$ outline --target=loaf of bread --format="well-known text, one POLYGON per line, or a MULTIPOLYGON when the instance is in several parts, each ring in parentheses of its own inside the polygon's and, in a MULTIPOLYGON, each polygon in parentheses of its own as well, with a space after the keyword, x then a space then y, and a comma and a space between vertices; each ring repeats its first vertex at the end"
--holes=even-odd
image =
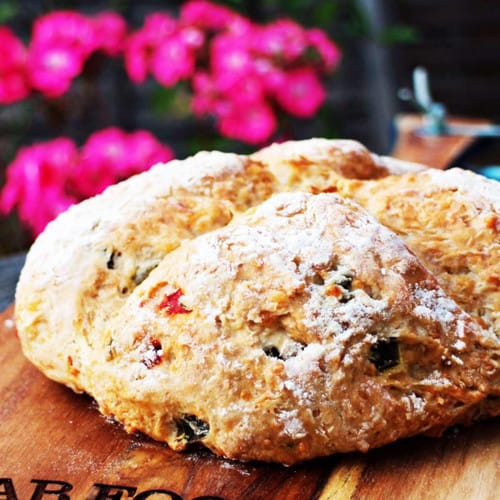
POLYGON ((196 442, 227 458, 292 463, 332 453, 372 448, 420 432, 438 434, 453 423, 467 423, 479 416, 500 414, 498 307, 498 216, 498 186, 486 182, 487 188, 461 190, 451 187, 431 205, 416 205, 409 198, 434 198, 429 186, 447 184, 424 167, 374 155, 356 142, 315 139, 272 146, 249 156, 212 152, 154 167, 72 208, 51 223, 30 249, 16 292, 16 320, 23 351, 47 376, 94 397, 103 413, 114 417, 129 431, 142 431, 178 450, 196 442), (474 295, 467 296, 449 269, 449 260, 459 249, 465 257, 474 295), (432 225, 452 240, 436 257, 428 234, 432 225), (409 202, 386 212, 382 207, 401 192, 409 202), (444 206, 452 207, 457 217, 445 218, 444 206), (459 219, 463 204, 467 215, 459 219))

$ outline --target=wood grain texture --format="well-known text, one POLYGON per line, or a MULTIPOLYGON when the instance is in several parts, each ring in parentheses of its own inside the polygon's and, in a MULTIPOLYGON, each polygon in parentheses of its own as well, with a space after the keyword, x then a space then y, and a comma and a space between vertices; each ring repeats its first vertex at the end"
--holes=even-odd
POLYGON ((293 500, 316 499, 325 500, 401 498, 408 499, 496 499, 500 490, 500 430, 498 419, 477 424, 469 429, 453 429, 440 439, 419 437, 401 441, 363 455, 355 453, 334 456, 309 462, 289 468, 261 463, 240 463, 221 459, 202 449, 178 454, 143 436, 126 434, 119 425, 101 416, 90 397, 76 394, 64 387, 47 379, 23 357, 14 327, 12 306, 0 315, 0 365, 2 369, 0 381, 0 498, 6 498, 6 479, 10 480, 19 500, 34 498, 67 498, 56 493, 32 497, 37 485, 33 480, 60 481, 46 486, 46 491, 59 491, 66 486, 68 498, 94 500, 99 498, 128 499, 191 499, 208 496, 230 500, 293 500))

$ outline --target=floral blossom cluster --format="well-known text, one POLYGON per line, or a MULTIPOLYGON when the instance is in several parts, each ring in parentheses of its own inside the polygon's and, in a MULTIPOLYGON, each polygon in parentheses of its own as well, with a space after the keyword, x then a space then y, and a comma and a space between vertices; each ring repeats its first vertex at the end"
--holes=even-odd
POLYGON ((123 51, 127 30, 126 21, 115 12, 103 12, 93 17, 89 17, 74 11, 54 11, 38 18, 34 23, 29 46, 25 46, 8 27, 0 27, 0 45, 3 49, 3 56, 0 62, 0 103, 11 103, 27 97, 33 90, 38 91, 50 98, 58 97, 68 91, 74 79, 82 72, 85 61, 95 52, 100 51, 110 56, 117 56, 123 51))
POLYGON ((134 83, 142 83, 151 75, 163 86, 170 87, 184 80, 190 85, 192 92, 192 110, 196 116, 214 118, 219 132, 224 136, 256 145, 267 140, 277 131, 279 113, 286 113, 301 118, 313 117, 326 98, 322 78, 336 67, 340 59, 340 50, 321 29, 306 29, 290 19, 280 19, 267 24, 258 24, 228 8, 205 0, 190 0, 182 5, 178 18, 159 11, 148 15, 139 29, 130 31, 125 20, 116 12, 104 12, 90 17, 70 10, 52 12, 38 18, 34 24, 28 48, 6 27, 0 27, 0 43, 4 55, 0 61, 0 103, 9 103, 25 98, 34 90, 50 98, 58 97, 68 91, 73 81, 82 71, 85 63, 93 53, 99 52, 112 56, 123 56, 127 75, 134 83))
POLYGON ((129 134, 115 126, 93 133, 79 150, 72 139, 64 137, 22 148, 7 169, 6 176, 6 183, 0 194, 0 214, 6 214, 17 207, 20 219, 27 225, 35 236, 43 230, 48 222, 72 205, 88 197, 102 192, 106 187, 130 176, 145 170, 155 163, 169 161, 174 155, 170 148, 162 144, 148 131, 139 130, 129 134))
MULTIPOLYGON (((190 0, 182 3, 177 17, 159 11, 147 15, 139 29, 132 29, 121 15, 110 10, 89 16, 72 10, 58 10, 39 16, 34 23, 29 41, 26 45, 8 26, 0 26, 0 105, 22 100, 37 92, 49 99, 55 99, 69 91, 75 79, 85 71, 86 64, 95 53, 122 58, 126 73, 132 82, 140 84, 153 77, 161 86, 172 87, 182 82, 191 89, 191 110, 196 117, 212 117, 220 135, 252 144, 262 144, 276 136, 281 118, 287 115, 303 118, 313 117, 327 97, 322 79, 338 65, 341 55, 339 48, 321 29, 308 29, 289 19, 281 19, 265 24, 258 24, 228 8, 205 0, 190 0)), ((6 182, 0 192, 0 214, 6 214, 17 208, 21 220, 37 235, 51 219, 71 205, 98 193, 111 184, 173 157, 172 151, 144 129, 128 134, 116 127, 93 133, 80 149, 70 138, 62 137, 20 149, 6 171, 6 182)))
POLYGON ((228 8, 203 0, 192 0, 182 5, 178 20, 166 14, 154 13, 147 17, 143 27, 130 35, 125 48, 125 66, 130 78, 137 83, 143 82, 150 73, 161 85, 170 86, 182 80, 189 80, 193 92, 192 109, 197 116, 213 116, 221 135, 254 144, 268 140, 277 129, 277 115, 279 111, 303 118, 313 117, 326 98, 321 78, 336 67, 340 59, 340 50, 321 29, 306 29, 290 19, 282 19, 263 25, 254 23, 228 8))

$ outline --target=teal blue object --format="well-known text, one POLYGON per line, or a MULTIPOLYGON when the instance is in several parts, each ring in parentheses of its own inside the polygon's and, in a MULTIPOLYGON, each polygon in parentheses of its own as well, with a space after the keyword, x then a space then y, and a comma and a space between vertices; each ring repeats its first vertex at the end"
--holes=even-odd
POLYGON ((499 181, 500 181, 500 165, 492 165, 490 166, 486 166, 475 168, 475 172, 485 176, 486 177, 499 181))

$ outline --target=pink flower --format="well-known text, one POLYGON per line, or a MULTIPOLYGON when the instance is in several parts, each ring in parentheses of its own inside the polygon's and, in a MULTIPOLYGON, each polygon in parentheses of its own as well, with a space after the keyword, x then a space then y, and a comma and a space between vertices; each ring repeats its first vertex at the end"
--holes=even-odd
POLYGON ((79 157, 78 151, 74 141, 69 138, 61 137, 38 145, 41 162, 44 166, 44 171, 46 175, 43 180, 48 184, 59 184, 61 179, 66 179, 78 161, 79 157))
POLYGON ((309 44, 318 52, 327 71, 331 71, 339 64, 341 57, 341 52, 338 46, 334 42, 330 40, 326 33, 320 29, 315 28, 307 31, 307 39, 309 44))
POLYGON ((276 118, 271 107, 264 101, 256 102, 251 106, 240 107, 233 102, 228 107, 222 117, 221 116, 217 125, 221 134, 229 138, 236 139, 251 144, 258 144, 268 140, 275 131, 277 126, 276 118))
POLYGON ((77 169, 72 173, 71 180, 74 189, 86 197, 100 193, 107 187, 112 184, 119 178, 125 178, 126 173, 129 169, 129 163, 130 159, 128 153, 127 138, 127 134, 119 128, 114 127, 110 127, 94 133, 88 139, 82 148, 80 161, 77 169))
POLYGON ((130 79, 135 83, 142 83, 146 80, 149 70, 150 60, 150 56, 152 49, 149 39, 143 32, 139 31, 129 36, 126 43, 124 55, 125 59, 125 69, 130 79))
POLYGON ((254 31, 254 24, 247 19, 243 17, 239 16, 234 16, 227 25, 226 30, 230 33, 234 35, 243 36, 251 36, 254 31))
POLYGON ((213 113, 217 105, 219 98, 219 93, 216 84, 211 76, 205 72, 196 72, 192 79, 193 96, 191 102, 191 107, 195 115, 200 116, 207 114, 213 113))
POLYGON ((71 49, 77 53, 83 58, 88 56, 98 45, 94 26, 91 20, 78 12, 61 10, 62 11, 55 11, 39 17, 34 23, 32 35, 31 45, 37 46, 41 45, 46 46, 66 47, 69 51, 71 49))
POLYGON ((170 36, 162 41, 155 47, 151 61, 151 71, 157 80, 164 86, 172 86, 182 79, 189 77, 194 72, 195 62, 193 51, 185 44, 180 36, 170 36))
POLYGON ((247 38, 226 34, 219 34, 213 39, 210 50, 210 62, 212 71, 216 78, 219 87, 222 92, 227 90, 237 82, 245 78, 254 71, 254 63, 253 58, 249 51, 249 46, 247 38))
POLYGON ((82 57, 79 52, 70 47, 62 45, 47 45, 39 44, 31 47, 28 62, 30 80, 33 87, 50 97, 57 97, 67 92, 71 85, 73 79, 82 71, 83 61, 82 57))
MULTIPOLYGON (((160 13, 155 13, 146 17, 143 27, 129 36, 125 45, 125 67, 128 74, 132 81, 136 83, 143 83, 152 69, 152 63, 157 47, 168 39, 177 32, 178 24, 176 20, 166 14, 160 13)), ((155 71, 162 76, 168 81, 172 76, 167 74, 167 69, 164 76, 161 70, 161 65, 158 60, 155 63, 155 71)), ((161 49, 167 52, 170 49, 166 48, 161 49)))
POLYGON ((127 25, 123 17, 116 13, 111 11, 99 13, 92 21, 94 28, 96 43, 97 47, 110 56, 115 56, 124 50, 124 44, 127 31, 127 25))
POLYGON ((9 28, 0 26, 0 47, 2 47, 2 57, 0 57, 0 103, 8 104, 23 99, 29 95, 30 90, 26 72, 26 49, 22 43, 12 32, 9 28))
POLYGON ((306 32, 302 27, 293 21, 288 19, 281 19, 260 28, 253 38, 253 44, 254 50, 258 53, 276 60, 292 61, 303 54, 307 46, 306 32))
POLYGON ((192 49, 198 49, 202 47, 205 42, 205 36, 203 32, 199 29, 195 27, 191 26, 187 26, 180 29, 179 36, 185 45, 192 49))
POLYGON ((12 72, 5 75, 0 75, 0 104, 9 104, 26 98, 30 94, 30 89, 25 74, 20 72, 12 72))
POLYGON ((129 134, 116 127, 109 127, 92 134, 82 148, 80 161, 77 167, 72 173, 70 178, 72 189, 85 197, 91 196, 100 193, 108 186, 126 178, 133 174, 146 170, 155 163, 172 159, 174 155, 171 149, 157 141, 153 135, 146 131, 142 130, 129 134))
POLYGON ((324 101, 326 97, 326 93, 317 76, 315 70, 308 66, 290 70, 286 76, 286 81, 282 88, 275 93, 275 99, 284 110, 293 115, 300 117, 307 118, 313 116, 324 101))
POLYGON ((243 78, 236 82, 229 88, 221 94, 224 98, 236 103, 241 109, 245 106, 250 107, 255 103, 259 104, 266 100, 265 90, 262 84, 262 81, 255 76, 250 74, 245 78, 243 78))
POLYGON ((192 0, 187 2, 181 7, 180 18, 184 24, 196 26, 204 29, 218 31, 222 30, 241 18, 241 16, 229 8, 204 0, 192 0))
POLYGON ((50 97, 58 97, 67 91, 71 85, 73 79, 81 72, 85 59, 96 49, 98 42, 95 29, 91 20, 75 11, 55 11, 38 18, 34 25, 29 50, 28 65, 31 83, 33 87, 50 97))
POLYGON ((7 169, 7 181, 0 195, 0 212, 7 213, 17 206, 20 218, 31 230, 35 235, 42 231, 47 223, 70 205, 78 200, 64 191, 67 178, 77 161, 78 155, 76 147, 69 138, 60 138, 49 142, 22 148, 7 169))
POLYGON ((141 172, 160 162, 167 162, 174 158, 174 154, 171 148, 159 142, 149 131, 143 130, 138 130, 128 135, 128 152, 130 160, 128 167, 128 171, 124 173, 127 177, 134 174, 141 172))
POLYGON ((172 17, 165 13, 155 12, 146 17, 142 30, 152 45, 156 44, 166 37, 175 33, 178 28, 178 21, 172 17))
POLYGON ((110 185, 133 174, 147 169, 155 163, 172 159, 174 154, 170 148, 162 144, 149 132, 142 130, 129 134, 117 128, 111 127, 95 133, 88 139, 80 155, 75 145, 69 138, 60 138, 20 149, 14 160, 7 168, 5 185, 0 193, 0 213, 6 214, 17 207, 20 219, 30 228, 34 235, 40 233, 49 221, 74 203, 100 192, 110 185))
POLYGON ((242 112, 246 108, 251 108, 255 103, 260 108, 263 101, 266 101, 265 90, 261 82, 254 74, 235 82, 229 87, 225 81, 221 83, 218 77, 214 77, 208 73, 200 72, 195 75, 193 79, 193 96, 191 104, 194 113, 198 116, 209 114, 214 115, 220 118, 232 113, 235 107, 242 112))
POLYGON ((0 43, 3 49, 1 58, 0 59, 0 73, 3 74, 13 70, 23 69, 26 61, 26 49, 20 39, 6 26, 0 26, 0 43))
POLYGON ((263 87, 271 94, 280 89, 285 85, 286 76, 285 71, 270 60, 265 58, 257 58, 254 62, 254 66, 256 77, 260 79, 263 87))

